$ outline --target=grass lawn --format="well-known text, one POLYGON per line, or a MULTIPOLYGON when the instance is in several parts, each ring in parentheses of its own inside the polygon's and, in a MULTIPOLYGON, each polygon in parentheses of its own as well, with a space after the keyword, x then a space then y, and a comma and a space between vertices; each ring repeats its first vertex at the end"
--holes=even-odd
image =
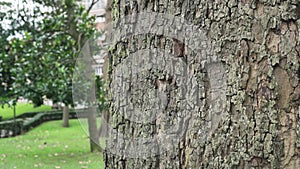
POLYGON ((89 140, 87 135, 83 130, 78 120, 70 120, 70 128, 61 128, 62 121, 54 121, 45 123, 22 136, 11 138, 0 139, 0 169, 11 169, 15 168, 26 169, 36 168, 43 169, 79 169, 83 168, 100 169, 104 168, 102 153, 89 153, 89 140))
MULTIPOLYGON (((51 110, 51 106, 42 105, 42 106, 34 108, 33 105, 34 104, 24 103, 18 103, 16 107, 16 115, 18 115, 22 114, 26 112, 34 112, 43 111, 47 111, 51 110)), ((8 107, 6 104, 3 109, 0 105, 0 116, 4 117, 3 118, 3 120, 11 118, 13 118, 13 107, 8 107)))

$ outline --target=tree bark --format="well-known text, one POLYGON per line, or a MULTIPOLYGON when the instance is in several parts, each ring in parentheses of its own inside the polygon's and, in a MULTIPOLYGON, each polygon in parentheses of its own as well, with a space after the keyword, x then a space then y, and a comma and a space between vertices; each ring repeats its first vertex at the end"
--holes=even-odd
POLYGON ((280 168, 289 169, 300 168, 300 86, 299 81, 300 45, 299 40, 300 18, 299 2, 295 1, 232 0, 214 1, 185 0, 173 1, 168 0, 134 1, 114 0, 112 7, 113 24, 118 25, 126 15, 136 16, 143 11, 149 11, 181 18, 184 22, 173 22, 168 28, 176 27, 179 33, 184 32, 183 39, 158 35, 152 32, 147 34, 130 36, 129 32, 135 32, 135 26, 124 27, 123 31, 128 31, 128 36, 112 44, 110 49, 109 80, 111 97, 109 126, 110 130, 104 157, 106 168, 159 168, 190 169, 205 168, 280 168), (146 58, 145 54, 133 59, 133 54, 145 49, 154 50, 159 49, 168 53, 157 56, 138 66, 131 64, 136 60, 146 58), (161 140, 163 134, 168 132, 183 133, 172 142, 161 140), (148 138, 157 138, 157 145, 144 142, 140 145, 135 145, 131 138, 143 139, 148 138), (198 40, 187 33, 197 31, 205 36, 209 42, 207 46, 198 40), (154 120, 144 121, 138 121, 142 118, 153 116, 145 111, 158 110, 162 110, 155 114, 154 120), (167 54, 172 55, 180 64, 176 65, 170 64, 167 54), (160 98, 151 98, 150 94, 159 91, 160 98), (152 66, 152 63, 166 65, 164 69, 152 66), (142 113, 132 110, 131 104, 137 106, 142 113), (191 29, 185 29, 184 23, 195 26, 191 29), (192 47, 206 46, 200 49, 201 54, 192 47), (177 75, 185 72, 190 79, 177 75), (159 109, 160 104, 164 105, 163 110, 159 109), (182 103, 192 107, 182 107, 182 103), (135 68, 142 71, 134 72, 135 68), (185 89, 180 88, 185 85, 185 89), (126 91, 126 96, 122 95, 126 91))
POLYGON ((63 110, 63 127, 69 127, 69 106, 68 105, 64 105, 63 110))

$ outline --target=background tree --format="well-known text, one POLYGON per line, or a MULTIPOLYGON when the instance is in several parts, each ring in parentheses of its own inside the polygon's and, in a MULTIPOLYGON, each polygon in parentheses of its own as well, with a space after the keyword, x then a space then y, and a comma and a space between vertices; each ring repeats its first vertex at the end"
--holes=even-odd
MULTIPOLYGON (((241 168, 282 168, 289 169, 300 168, 299 150, 300 146, 300 119, 299 114, 300 110, 299 57, 300 48, 299 40, 300 22, 299 1, 264 1, 260 0, 236 1, 229 0, 221 1, 130 1, 120 0, 113 2, 112 11, 113 21, 117 27, 126 15, 138 16, 142 11, 151 11, 157 13, 180 17, 190 24, 196 25, 191 29, 186 30, 186 34, 180 35, 192 39, 185 39, 181 42, 177 39, 151 33, 143 35, 129 36, 113 43, 110 49, 109 85, 111 96, 109 125, 111 130, 105 153, 105 163, 107 168, 241 168), (129 60, 131 54, 143 49, 155 50, 157 48, 167 52, 179 61, 187 64, 187 74, 198 79, 190 83, 195 90, 195 95, 191 95, 188 103, 198 108, 193 110, 187 109, 179 110, 182 99, 181 94, 185 95, 190 90, 180 93, 173 92, 183 86, 177 83, 176 74, 169 74, 153 70, 138 74, 136 78, 131 74, 129 60), (141 106, 150 107, 150 102, 142 102, 153 98, 147 98, 147 94, 157 88, 166 93, 168 105, 164 111, 158 113, 159 118, 149 123, 140 123, 126 119, 126 112, 121 111, 120 104, 126 102, 121 100, 123 91, 127 90, 126 86, 117 85, 121 68, 127 70, 128 78, 128 91, 132 94, 127 102, 135 102, 141 106), (194 40, 188 33, 195 31, 204 34, 215 47, 208 51, 209 46, 203 47, 204 53, 215 57, 214 63, 204 64, 211 61, 196 55, 198 51, 193 52, 190 40, 194 40), (150 144, 138 145, 133 145, 130 139, 124 138, 155 138, 170 129, 175 132, 183 132, 182 137, 172 143, 162 141, 157 143, 156 149, 151 149, 150 144), (215 131, 209 136, 201 132, 209 117, 215 115, 211 110, 214 97, 224 96, 222 102, 225 107, 222 113, 221 121, 215 125, 215 131), (210 80, 215 76, 227 87, 214 94, 211 86, 219 82, 210 80), (142 154, 136 158, 130 158, 126 150, 140 146, 135 152, 147 152, 149 156, 142 154), (173 128, 173 124, 178 124, 178 120, 184 124, 190 124, 186 130, 177 131, 173 128), (191 114, 191 118, 182 119, 182 113, 186 111, 191 114), (198 101, 195 105, 193 99, 198 101)), ((167 27, 181 29, 178 34, 187 27, 181 22, 173 22, 167 27)), ((151 63, 164 62, 161 55, 148 63, 142 64, 146 69, 151 63)), ((181 73, 184 67, 168 64, 174 72, 181 73)), ((152 20, 146 18, 144 24, 151 22, 154 26, 160 18, 153 15, 152 20)), ((129 32, 133 30, 134 21, 127 24, 125 31, 129 32)), ((196 39, 195 46, 204 45, 196 39)))
MULTIPOLYGON (((90 8, 86 9, 78 3, 81 1, 73 0, 66 0, 62 1, 58 0, 48 0, 44 1, 36 0, 29 1, 23 0, 24 4, 31 2, 34 4, 29 8, 25 5, 18 10, 16 18, 12 20, 10 26, 16 34, 15 38, 11 41, 12 49, 12 55, 16 60, 10 69, 14 80, 13 85, 13 89, 14 93, 24 97, 32 101, 37 106, 43 104, 44 95, 55 103, 60 102, 64 103, 63 118, 63 126, 68 128, 69 106, 74 104, 72 97, 72 76, 74 72, 76 60, 82 48, 88 39, 98 35, 95 26, 95 17, 88 14, 94 4, 98 2, 97 0, 93 1, 90 8)), ((88 125, 96 126, 96 118, 90 120, 88 125)), ((90 131, 90 138, 97 134, 97 132, 90 131)), ((91 148, 92 151, 97 148, 95 142, 91 148)), ((91 143, 96 140, 91 139, 91 143)))
POLYGON ((10 37, 12 33, 10 29, 7 26, 8 21, 12 16, 12 10, 8 10, 11 5, 10 3, 2 2, 0 2, 0 7, 3 9, 7 8, 7 10, 1 10, 0 13, 0 32, 1 36, 0 43, 1 48, 0 49, 0 105, 7 104, 7 103, 15 98, 13 92, 11 89, 13 83, 13 79, 12 74, 10 69, 10 65, 13 65, 15 61, 15 58, 10 55, 12 49, 11 46, 9 37, 10 37))
POLYGON ((65 104, 64 111, 64 121, 63 126, 68 127, 68 107, 72 104, 72 75, 77 56, 86 40, 93 35, 96 31, 94 27, 94 17, 90 17, 84 7, 77 4, 76 1, 71 0, 67 1, 58 1, 54 3, 51 1, 33 1, 34 5, 33 10, 26 7, 19 10, 18 17, 11 25, 23 37, 13 40, 13 47, 15 56, 19 58, 15 64, 14 75, 15 76, 14 91, 31 100, 38 106, 43 103, 43 96, 45 96, 53 101, 54 103, 61 102, 65 104))

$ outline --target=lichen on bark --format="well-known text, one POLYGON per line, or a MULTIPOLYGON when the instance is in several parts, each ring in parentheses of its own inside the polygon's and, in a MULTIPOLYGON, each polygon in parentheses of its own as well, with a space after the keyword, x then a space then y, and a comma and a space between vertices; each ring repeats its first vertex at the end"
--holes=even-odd
MULTIPOLYGON (((128 81, 128 90, 136 90, 137 97, 133 97, 136 103, 143 101, 140 97, 143 93, 148 95, 153 87, 166 91, 168 104, 166 109, 155 122, 143 125, 129 121, 117 110, 118 104, 112 100, 110 110, 111 119, 110 124, 118 133, 111 132, 105 154, 106 168, 228 168, 300 168, 299 150, 300 146, 300 103, 299 98, 300 92, 299 75, 300 51, 299 36, 300 17, 298 8, 300 3, 296 1, 264 0, 245 0, 241 1, 227 0, 209 1, 191 0, 136 1, 114 0, 113 5, 113 18, 116 22, 123 16, 133 14, 137 15, 143 11, 149 11, 181 17, 186 21, 195 25, 195 29, 205 33, 214 45, 213 52, 217 57, 216 62, 224 67, 226 88, 221 88, 224 93, 224 110, 221 121, 213 125, 216 129, 203 141, 201 130, 213 114, 208 113, 211 109, 210 105, 218 95, 211 94, 209 72, 217 69, 210 69, 205 59, 199 58, 196 52, 191 50, 185 42, 181 42, 176 39, 153 34, 140 35, 121 40, 112 44, 110 52, 110 80, 112 97, 122 97, 117 94, 120 89, 111 84, 117 84, 113 72, 126 62, 128 56, 140 50, 158 48, 187 62, 189 74, 192 74, 195 80, 191 82, 191 91, 191 98, 196 97, 195 109, 191 112, 193 123, 189 124, 183 136, 173 144, 160 145, 171 149, 158 155, 153 152, 153 156, 145 158, 126 158, 123 151, 119 156, 110 151, 110 145, 119 145, 120 152, 127 146, 131 146, 126 141, 117 139, 120 132, 126 136, 143 137, 153 137, 169 129, 172 124, 177 123, 176 119, 181 116, 178 105, 182 93, 177 93, 176 87, 180 86, 180 81, 176 84, 176 80, 172 79, 172 72, 161 72, 153 70, 149 72, 144 72, 128 81)), ((179 65, 169 65, 175 72, 183 71, 179 65)), ((167 60, 158 57, 156 61, 162 63, 167 60)), ((193 44, 202 45, 198 42, 189 42, 188 44, 193 44)), ((189 123, 191 119, 186 119, 184 123, 189 123)), ((130 30, 135 28, 129 27, 123 30, 130 30)), ((147 62, 140 66, 147 66, 147 62)))

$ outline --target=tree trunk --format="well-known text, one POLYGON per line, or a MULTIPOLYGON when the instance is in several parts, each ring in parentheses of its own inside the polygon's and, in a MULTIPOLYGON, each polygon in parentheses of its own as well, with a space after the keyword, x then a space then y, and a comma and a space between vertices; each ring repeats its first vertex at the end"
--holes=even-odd
POLYGON ((64 105, 63 110, 63 127, 69 127, 69 106, 68 105, 64 105))
POLYGON ((95 107, 89 107, 88 111, 88 126, 89 130, 90 144, 90 151, 93 152, 96 150, 99 151, 103 151, 100 146, 99 143, 99 139, 97 133, 97 121, 96 123, 97 118, 96 113, 97 115, 97 107, 93 106, 95 107))
POLYGON ((97 129, 97 106, 96 92, 95 88, 96 86, 95 82, 96 78, 95 75, 95 71, 92 65, 95 65, 95 62, 93 58, 93 52, 95 52, 94 48, 92 48, 91 44, 93 43, 89 41, 87 41, 87 43, 83 46, 81 55, 82 54, 83 58, 79 58, 83 60, 80 60, 79 62, 86 66, 86 70, 85 74, 81 74, 81 76, 85 76, 86 80, 86 83, 90 85, 89 86, 87 92, 88 93, 82 93, 86 96, 83 96, 87 99, 86 101, 88 108, 87 116, 88 120, 88 124, 90 141, 90 151, 94 153, 95 150, 102 151, 101 147, 100 147, 97 129))
POLYGON ((107 122, 109 119, 109 112, 107 110, 103 110, 101 114, 101 123, 100 127, 98 131, 98 135, 99 139, 101 138, 105 138, 104 139, 108 137, 108 126, 107 122))
POLYGON ((299 37, 300 21, 300 3, 293 1, 231 0, 207 1, 189 0, 181 1, 157 0, 133 1, 115 0, 112 6, 113 26, 114 30, 112 36, 114 40, 110 48, 109 85, 111 98, 109 128, 109 135, 104 156, 106 168, 161 168, 181 169, 186 168, 280 168, 289 169, 300 168, 300 83, 299 55, 300 49, 299 37))
MULTIPOLYGON (((104 138, 105 140, 107 136, 108 138, 108 130, 107 123, 109 119, 109 112, 106 110, 105 110, 101 112, 101 124, 98 133, 99 138, 104 138)), ((106 30, 107 34, 110 34, 111 32, 111 27, 109 27, 111 22, 111 8, 112 0, 107 0, 106 13, 106 17, 105 15, 106 21, 105 20, 106 26, 106 30)), ((104 57, 104 63, 102 69, 103 74, 102 78, 104 82, 104 87, 107 91, 108 70, 109 66, 109 60, 107 55, 105 56, 104 57)), ((108 38, 108 36, 106 36, 105 43, 110 40, 108 38)))

